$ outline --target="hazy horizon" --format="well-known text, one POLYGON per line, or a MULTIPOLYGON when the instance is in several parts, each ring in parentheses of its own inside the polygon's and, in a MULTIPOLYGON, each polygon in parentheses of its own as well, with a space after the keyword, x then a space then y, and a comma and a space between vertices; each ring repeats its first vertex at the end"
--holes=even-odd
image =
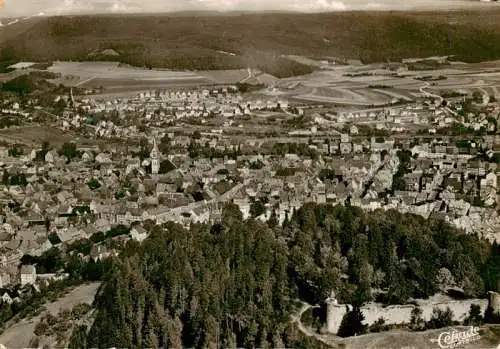
POLYGON ((298 0, 171 0, 167 1, 163 0, 5 0, 4 8, 0 10, 0 17, 33 16, 38 14, 49 15, 83 14, 124 13, 178 12, 189 11, 267 11, 265 10, 308 12, 321 12, 361 10, 438 10, 472 8, 493 6, 497 4, 471 0, 408 0, 404 1, 396 0, 312 0, 308 1, 298 0))

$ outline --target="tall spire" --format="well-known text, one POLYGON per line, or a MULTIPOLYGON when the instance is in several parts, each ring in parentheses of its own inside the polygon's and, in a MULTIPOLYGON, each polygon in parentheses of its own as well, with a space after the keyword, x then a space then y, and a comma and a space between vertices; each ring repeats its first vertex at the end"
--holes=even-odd
POLYGON ((156 138, 154 136, 153 139, 153 148, 150 154, 150 157, 153 159, 158 159, 160 155, 160 153, 156 142, 156 138))
POLYGON ((150 154, 151 164, 151 170, 154 175, 158 174, 160 169, 160 152, 157 145, 155 137, 153 137, 153 148, 150 154))

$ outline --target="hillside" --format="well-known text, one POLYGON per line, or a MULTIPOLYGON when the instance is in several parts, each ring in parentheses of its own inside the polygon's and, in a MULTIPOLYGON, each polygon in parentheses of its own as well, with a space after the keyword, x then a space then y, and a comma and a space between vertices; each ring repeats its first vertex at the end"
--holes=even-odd
POLYGON ((353 207, 306 204, 280 227, 273 217, 267 224, 251 220, 244 221, 237 206, 229 204, 224 207, 221 223, 213 225, 193 225, 188 231, 174 224, 153 227, 150 237, 140 245, 134 241, 128 243, 104 280, 102 291, 96 299, 96 319, 87 335, 82 335, 74 347, 132 347, 213 348, 224 347, 267 348, 271 347, 308 348, 313 346, 300 346, 290 328, 290 315, 296 311, 297 299, 313 304, 319 304, 334 290, 340 302, 362 304, 372 299, 371 288, 387 289, 385 303, 405 303, 411 297, 424 298, 437 292, 438 271, 446 267, 468 296, 484 296, 488 290, 498 290, 499 257, 498 248, 475 236, 463 234, 441 221, 429 220, 392 211, 367 213, 353 207))
POLYGON ((0 334, 0 343, 9 347, 19 348, 31 346, 30 343, 31 339, 35 337, 36 326, 43 317, 50 313, 56 317, 60 311, 66 309, 71 310, 77 305, 82 303, 91 304, 100 284, 98 283, 91 283, 84 285, 78 286, 68 292, 55 301, 45 304, 45 308, 37 316, 20 320, 11 326, 7 326, 4 331, 0 334))
POLYGON ((279 76, 299 74, 309 70, 304 65, 277 58, 282 54, 293 54, 311 56, 338 56, 370 62, 397 60, 407 57, 424 57, 436 55, 456 55, 458 59, 469 61, 500 59, 500 10, 484 11, 470 11, 405 13, 401 12, 355 12, 312 14, 275 13, 219 15, 213 14, 129 15, 76 16, 45 18, 21 27, 12 26, 0 33, 0 42, 2 49, 1 60, 9 59, 46 61, 58 59, 88 60, 93 59, 109 59, 140 66, 165 67, 175 69, 214 69, 256 66, 279 76), (101 56, 94 53, 113 48, 119 56, 101 56))

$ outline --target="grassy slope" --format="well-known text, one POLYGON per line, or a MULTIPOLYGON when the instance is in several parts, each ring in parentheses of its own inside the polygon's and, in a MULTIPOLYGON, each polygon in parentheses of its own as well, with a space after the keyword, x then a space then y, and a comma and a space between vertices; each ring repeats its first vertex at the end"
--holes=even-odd
POLYGON ((38 21, 15 35, 3 35, 5 39, 0 38, 0 44, 6 52, 20 59, 45 61, 55 59, 89 59, 88 55, 91 51, 112 48, 122 54, 118 59, 126 63, 141 66, 151 65, 176 69, 211 69, 259 66, 278 75, 287 75, 286 70, 296 70, 300 72, 304 67, 297 65, 293 68, 287 67, 288 63, 277 58, 281 54, 339 56, 371 62, 393 60, 410 57, 454 54, 467 61, 476 61, 500 58, 500 10, 488 11, 474 11, 419 13, 384 12, 380 13, 357 12, 318 14, 280 14, 274 13, 258 14, 210 15, 190 14, 135 16, 80 16, 48 18, 38 21), (237 53, 233 56, 221 54, 218 50, 237 53))
MULTIPOLYGON (((430 349, 439 348, 438 344, 430 340, 438 338, 441 332, 447 331, 451 328, 442 328, 444 329, 430 330, 422 332, 410 332, 402 330, 396 330, 378 333, 374 333, 356 337, 351 337, 343 340, 344 345, 343 348, 348 349, 365 349, 388 348, 409 348, 430 349)), ((495 349, 500 340, 500 325, 485 325, 481 327, 479 339, 467 344, 458 345, 458 348, 465 349, 495 349)), ((452 327, 461 331, 469 329, 466 327, 452 327)))

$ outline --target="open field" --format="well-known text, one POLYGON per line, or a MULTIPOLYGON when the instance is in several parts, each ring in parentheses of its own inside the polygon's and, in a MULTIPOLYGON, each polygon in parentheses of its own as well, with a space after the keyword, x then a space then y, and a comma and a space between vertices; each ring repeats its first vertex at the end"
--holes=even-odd
POLYGON ((3 83, 13 79, 22 75, 26 72, 24 71, 19 70, 15 70, 7 73, 0 73, 0 83, 3 83))
POLYGON ((84 78, 98 77, 104 79, 127 79, 150 80, 197 79, 201 77, 201 76, 191 72, 172 71, 160 70, 154 70, 141 69, 132 67, 122 66, 118 63, 114 62, 67 62, 57 61, 48 70, 55 73, 59 73, 63 75, 75 75, 84 78))
POLYGON ((100 285, 99 283, 91 283, 93 284, 84 285, 77 287, 56 301, 45 305, 46 310, 39 315, 30 319, 25 319, 18 322, 12 326, 7 328, 0 336, 0 344, 1 344, 9 348, 27 348, 32 337, 33 337, 35 328, 38 323, 45 314, 49 312, 53 315, 57 315, 61 309, 72 309, 76 304, 83 303, 92 304, 95 296, 100 285))
POLYGON ((142 91, 152 89, 184 88, 186 88, 203 85, 213 85, 212 81, 203 78, 195 79, 179 79, 154 81, 119 79, 105 79, 95 78, 77 86, 84 88, 98 88, 103 87, 107 93, 112 93, 134 91, 142 91))
POLYGON ((337 65, 305 75, 280 79, 253 69, 219 70, 190 72, 140 68, 125 66, 115 62, 85 62, 57 62, 47 70, 62 75, 53 82, 70 86, 76 86, 84 88, 103 88, 107 96, 123 97, 132 92, 155 89, 186 88, 224 84, 235 84, 242 81, 257 80, 261 77, 267 88, 260 92, 265 95, 311 102, 367 107, 387 105, 397 100, 410 102, 422 96, 421 88, 429 92, 454 91, 467 94, 471 94, 476 91, 498 97, 498 88, 500 84, 500 61, 473 64, 453 63, 437 69, 420 71, 416 70, 409 71, 402 69, 395 71, 387 69, 382 64, 352 65, 337 65))
POLYGON ((60 130, 49 126, 23 126, 0 130, 0 141, 4 141, 10 143, 24 144, 30 147, 39 147, 42 143, 44 141, 48 140, 54 147, 58 147, 67 142, 74 140, 74 135, 68 133, 64 133, 60 130))
POLYGON ((500 61, 475 64, 453 64, 448 68, 422 71, 401 71, 395 72, 387 70, 381 68, 380 64, 340 66, 333 66, 326 70, 320 70, 307 75, 282 79, 274 85, 275 89, 262 91, 263 94, 280 96, 303 101, 339 104, 357 106, 376 106, 385 105, 396 99, 406 101, 412 101, 421 96, 421 88, 425 87, 427 91, 437 93, 444 90, 455 91, 470 94, 476 91, 487 93, 491 96, 498 96, 498 89, 500 85, 500 61), (435 80, 430 82, 419 80, 425 76, 435 80))
POLYGON ((203 71, 196 71, 197 74, 218 84, 234 84, 247 78, 248 76, 248 69, 233 69, 231 70, 225 70, 203 71))
POLYGON ((261 74, 256 74, 255 78, 259 83, 267 86, 276 84, 279 80, 279 79, 272 75, 267 73, 259 73, 261 74))
POLYGON ((80 147, 101 147, 107 149, 117 148, 123 145, 121 138, 116 140, 102 139, 91 139, 78 136, 70 132, 64 132, 61 130, 50 126, 36 125, 15 127, 0 130, 0 142, 6 142, 10 144, 21 144, 26 146, 29 148, 39 148, 43 141, 49 141, 51 146, 57 149, 67 142, 74 142, 80 147))
POLYGON ((57 79, 56 83, 62 83, 69 86, 76 86, 86 88, 96 88, 103 87, 108 90, 136 90, 145 89, 149 86, 153 86, 160 87, 164 85, 186 85, 207 84, 213 82, 202 75, 189 72, 154 70, 142 69, 126 66, 122 66, 118 63, 114 62, 57 62, 47 69, 55 73, 61 74, 61 78, 57 79))
POLYGON ((123 93, 129 91, 137 91, 149 89, 156 89, 180 87, 188 87, 218 84, 235 84, 243 80, 250 75, 247 69, 220 70, 191 72, 181 71, 175 71, 156 69, 145 69, 122 65, 116 62, 64 62, 58 61, 47 69, 51 72, 61 74, 61 77, 52 81, 57 84, 61 83, 67 86, 75 86, 83 88, 98 88, 103 87, 107 93, 123 93))

